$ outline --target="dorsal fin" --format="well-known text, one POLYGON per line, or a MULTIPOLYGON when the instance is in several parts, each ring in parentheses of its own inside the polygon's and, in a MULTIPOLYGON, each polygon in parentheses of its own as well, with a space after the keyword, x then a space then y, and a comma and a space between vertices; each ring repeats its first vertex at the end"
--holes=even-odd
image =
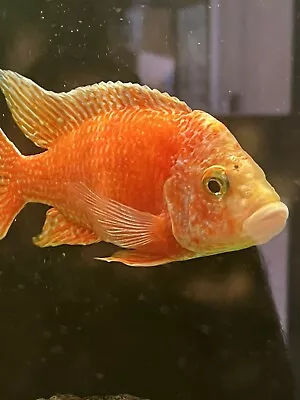
POLYGON ((85 121, 97 116, 103 112, 130 107, 148 108, 160 110, 176 110, 186 112, 192 111, 187 104, 170 95, 148 87, 137 84, 117 82, 105 82, 77 88, 67 92, 57 93, 45 90, 31 80, 17 73, 7 70, 0 70, 0 87, 4 94, 8 105, 14 119, 24 134, 38 146, 46 148, 58 137, 66 132, 70 132, 85 121))

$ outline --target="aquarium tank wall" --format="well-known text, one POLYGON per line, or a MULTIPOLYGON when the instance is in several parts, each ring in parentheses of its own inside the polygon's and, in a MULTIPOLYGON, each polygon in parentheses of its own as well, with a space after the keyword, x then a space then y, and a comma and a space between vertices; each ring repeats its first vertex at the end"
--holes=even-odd
MULTIPOLYGON (((0 400, 70 399, 229 400, 300 400, 300 264, 299 249, 300 223, 300 18, 300 2, 290 0, 12 0, 0 0, 0 65, 1 73, 0 126, 4 135, 0 141, 0 197, 7 198, 9 178, 16 181, 15 197, 0 201, 0 228, 3 238, 0 243, 0 400), (213 251, 211 255, 201 256, 215 245, 218 231, 212 228, 210 242, 197 253, 184 235, 187 251, 172 219, 158 235, 168 232, 172 245, 185 251, 176 258, 162 246, 165 261, 159 265, 143 267, 99 260, 110 256, 122 247, 130 247, 132 237, 112 240, 125 232, 109 225, 97 225, 105 213, 112 212, 110 222, 118 221, 127 227, 146 218, 141 212, 156 208, 151 196, 159 185, 145 178, 152 167, 147 154, 139 153, 138 134, 150 130, 144 151, 148 152, 159 131, 165 141, 157 149, 168 152, 167 127, 154 119, 132 130, 125 120, 107 127, 109 132, 120 132, 111 143, 116 147, 116 157, 108 159, 108 152, 93 152, 101 138, 105 112, 119 112, 120 107, 130 108, 134 102, 137 112, 156 110, 153 115, 171 115, 170 107, 205 111, 227 127, 247 153, 259 164, 289 210, 286 226, 267 243, 253 243, 245 248, 236 243, 232 251, 213 251), (38 201, 38 197, 25 198, 7 215, 18 195, 32 184, 27 168, 14 169, 13 162, 19 155, 5 138, 5 135, 24 156, 42 155, 44 151, 55 152, 53 140, 63 133, 71 139, 51 167, 57 173, 50 179, 46 172, 50 164, 37 163, 33 173, 41 177, 34 190, 52 193, 63 202, 65 211, 44 228, 52 232, 52 245, 36 246, 32 241, 42 230, 52 201, 38 201), (109 189, 116 187, 134 202, 143 201, 144 209, 128 213, 127 204, 104 203, 103 199, 81 191, 66 195, 62 171, 74 168, 97 183, 96 169, 87 174, 81 162, 98 162, 107 160, 106 176, 129 176, 127 183, 120 178, 107 180, 109 189), (188 105, 164 105, 167 97, 146 99, 142 88, 133 95, 109 92, 86 94, 65 105, 65 95, 58 101, 53 92, 60 93, 101 82, 137 83, 176 97, 188 105), (98 138, 86 147, 87 156, 80 156, 83 145, 72 148, 72 131, 92 116, 99 122, 89 130, 98 138), (85 224, 62 228, 72 222, 71 204, 81 209, 85 224), (86 210, 94 211, 96 231, 86 230, 90 220, 86 210), (53 94, 47 94, 16 75, 6 75, 8 70, 28 79, 53 94), (125 171, 137 157, 141 166, 131 173, 125 171), (6 235, 4 227, 10 217, 13 221, 6 235), (116 144, 126 130, 128 139, 116 144), (71 128, 58 122, 66 118, 71 128), (119 158, 127 151, 127 163, 119 158), (114 167, 119 175, 109 175, 114 167)), ((135 232, 134 241, 147 249, 150 233, 146 228, 152 220, 147 213, 147 224, 135 232)), ((172 217, 188 226, 184 206, 191 200, 190 185, 186 184, 184 192, 189 197, 172 217)), ((203 218, 210 227, 215 223, 213 207, 203 218)), ((225 142, 216 142, 211 151, 226 152, 225 142)), ((243 183, 257 185, 257 179, 245 174, 243 183)), ((198 237, 204 232, 204 221, 196 214, 199 225, 198 237)), ((158 153, 155 165, 164 165, 165 158, 158 153)), ((242 213, 242 203, 236 203, 236 216, 242 213)), ((171 125, 176 121, 178 109, 168 120, 171 125)), ((225 228, 226 212, 217 226, 225 228)), ((261 220, 258 231, 263 231, 265 221, 261 220)), ((163 173, 157 168, 157 183, 163 173)), ((226 153, 223 159, 228 163, 231 155, 226 153)), ((210 128, 202 129, 204 139, 210 128)))

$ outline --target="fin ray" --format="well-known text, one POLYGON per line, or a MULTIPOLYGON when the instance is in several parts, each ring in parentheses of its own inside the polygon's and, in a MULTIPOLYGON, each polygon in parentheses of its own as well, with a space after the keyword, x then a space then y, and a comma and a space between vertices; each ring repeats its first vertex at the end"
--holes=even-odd
POLYGON ((65 244, 72 245, 86 245, 95 243, 101 241, 101 239, 97 237, 97 235, 85 228, 72 223, 63 216, 59 211, 54 208, 52 208, 47 211, 46 215, 46 219, 41 234, 33 238, 33 242, 36 246, 40 247, 57 246, 65 244))
POLYGON ((37 146, 47 148, 61 135, 69 133, 85 121, 98 116, 102 113, 125 108, 149 108, 159 110, 175 110, 185 112, 191 112, 190 107, 182 101, 166 93, 162 93, 155 89, 133 83, 111 82, 105 82, 77 88, 67 92, 56 93, 44 89, 31 80, 17 73, 7 70, 0 70, 0 87, 4 94, 8 105, 14 119, 27 138, 33 141, 37 146))
POLYGON ((9 139, 5 136, 4 132, 0 128, 0 240, 5 237, 14 219, 24 206, 25 202, 20 195, 16 187, 14 178, 16 178, 12 172, 12 167, 15 162, 21 155, 19 151, 9 139))
POLYGON ((153 254, 145 254, 135 250, 120 250, 113 254, 112 256, 108 257, 95 258, 96 260, 110 262, 119 262, 129 266, 140 267, 149 267, 162 265, 174 261, 174 260, 165 256, 153 254))
POLYGON ((159 234, 160 225, 163 224, 162 217, 139 211, 115 201, 98 195, 88 188, 83 184, 75 184, 71 189, 75 195, 88 211, 95 222, 95 229, 103 234, 104 240, 126 248, 135 248, 144 246, 154 242, 158 242, 161 240, 159 234))

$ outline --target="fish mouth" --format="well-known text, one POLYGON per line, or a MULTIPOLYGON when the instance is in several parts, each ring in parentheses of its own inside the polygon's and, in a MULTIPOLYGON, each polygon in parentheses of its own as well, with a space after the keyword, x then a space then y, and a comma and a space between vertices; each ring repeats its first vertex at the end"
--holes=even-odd
POLYGON ((283 203, 279 201, 280 202, 273 202, 260 208, 256 211, 249 217, 245 221, 243 225, 243 231, 244 235, 251 238, 256 245, 264 244, 269 241, 274 237, 278 235, 284 228, 289 215, 289 211, 287 206, 283 203))

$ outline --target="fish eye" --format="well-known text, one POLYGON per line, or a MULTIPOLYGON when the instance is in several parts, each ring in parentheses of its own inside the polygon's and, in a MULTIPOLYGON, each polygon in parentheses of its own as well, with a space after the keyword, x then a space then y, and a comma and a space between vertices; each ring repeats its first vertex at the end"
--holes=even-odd
POLYGON ((219 180, 213 178, 209 180, 207 184, 207 187, 211 193, 216 194, 220 193, 222 187, 220 182, 219 181, 219 180))
POLYGON ((202 182, 205 188, 209 194, 213 195, 218 198, 222 198, 227 192, 229 187, 229 182, 225 172, 225 169, 223 167, 215 165, 208 168, 205 171, 202 178, 202 182))

